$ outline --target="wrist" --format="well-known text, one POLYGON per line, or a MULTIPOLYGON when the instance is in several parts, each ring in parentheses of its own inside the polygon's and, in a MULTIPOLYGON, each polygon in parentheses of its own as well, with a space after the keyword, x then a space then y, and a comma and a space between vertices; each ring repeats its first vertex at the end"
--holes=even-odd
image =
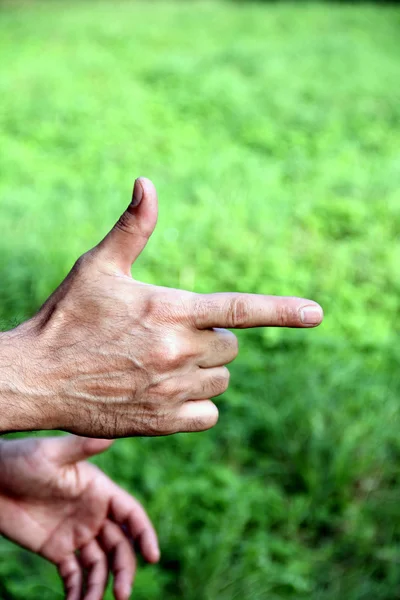
POLYGON ((35 338, 31 320, 14 329, 0 334, 0 434, 18 431, 28 431, 52 428, 51 423, 47 416, 49 411, 44 410, 47 402, 39 381, 35 380, 40 378, 35 343, 35 338))

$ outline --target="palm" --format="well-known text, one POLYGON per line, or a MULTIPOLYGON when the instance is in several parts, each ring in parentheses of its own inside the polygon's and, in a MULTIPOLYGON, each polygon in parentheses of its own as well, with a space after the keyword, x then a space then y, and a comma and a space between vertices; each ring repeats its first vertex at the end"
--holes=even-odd
POLYGON ((92 440, 70 436, 62 438, 54 438, 8 442, 0 445, 0 531, 12 540, 30 550, 36 552, 57 565, 64 582, 68 600, 77 600, 81 597, 83 584, 82 567, 88 571, 84 600, 98 600, 102 598, 107 579, 109 563, 114 574, 114 592, 117 600, 128 599, 135 567, 135 560, 129 537, 133 538, 138 544, 145 559, 154 562, 158 560, 158 549, 156 535, 144 510, 139 503, 115 484, 96 467, 81 460, 108 448, 110 442, 103 440, 92 440))

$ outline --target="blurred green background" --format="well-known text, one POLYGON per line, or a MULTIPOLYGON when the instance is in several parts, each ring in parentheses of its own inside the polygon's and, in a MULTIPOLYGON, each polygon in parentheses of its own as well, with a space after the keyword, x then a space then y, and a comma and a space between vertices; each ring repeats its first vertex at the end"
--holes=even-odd
MULTIPOLYGON (((154 179, 160 194, 159 226, 134 271, 136 279, 199 291, 244 291, 312 297, 323 305, 327 319, 318 331, 260 330, 240 333, 241 354, 232 367, 231 389, 219 401, 220 424, 211 432, 160 439, 122 440, 97 461, 109 475, 144 502, 158 529, 162 552, 160 566, 139 568, 134 596, 138 600, 400 599, 400 341, 400 9, 396 6, 290 3, 265 4, 210 2, 94 2, 2 3, 0 12, 0 318, 4 329, 32 314, 66 274, 76 258, 105 234, 129 202, 132 180, 140 174, 154 179)), ((63 597, 55 568, 0 539, 1 599, 51 600, 63 597)))

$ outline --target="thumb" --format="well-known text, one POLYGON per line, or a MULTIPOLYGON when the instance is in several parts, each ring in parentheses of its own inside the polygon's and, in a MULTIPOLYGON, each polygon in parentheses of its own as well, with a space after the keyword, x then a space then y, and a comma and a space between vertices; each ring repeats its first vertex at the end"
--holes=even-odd
POLYGON ((46 455, 56 463, 61 466, 71 464, 85 460, 106 450, 112 445, 113 440, 86 438, 73 435, 56 438, 50 438, 46 441, 48 444, 46 455))
POLYGON ((133 264, 144 248, 156 225, 158 214, 158 205, 156 189, 154 185, 149 179, 143 178, 138 178, 135 182, 131 203, 110 232, 99 245, 100 252, 109 260, 116 264, 125 274, 129 275, 133 264))

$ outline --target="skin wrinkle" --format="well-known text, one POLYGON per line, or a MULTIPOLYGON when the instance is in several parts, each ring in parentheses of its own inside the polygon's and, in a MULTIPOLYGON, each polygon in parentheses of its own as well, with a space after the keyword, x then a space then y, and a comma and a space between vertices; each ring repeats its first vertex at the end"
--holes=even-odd
POLYGON ((82 584, 97 585, 99 599, 103 595, 108 573, 119 574, 114 580, 114 586, 132 582, 136 566, 133 547, 129 543, 130 538, 138 540, 143 535, 148 540, 139 547, 143 557, 150 562, 157 562, 159 555, 157 537, 148 517, 139 503, 105 476, 97 467, 84 460, 106 449, 111 445, 100 440, 92 440, 70 436, 63 437, 6 441, 0 444, 0 471, 2 475, 0 493, 0 532, 22 546, 39 554, 57 566, 70 598, 82 598, 82 584), (112 515, 110 507, 116 502, 123 510, 128 530, 123 530, 118 515, 112 515), (105 545, 112 545, 118 552, 100 546, 98 541, 101 536, 105 545), (82 567, 86 568, 85 578, 82 567))
MULTIPOLYGON (((50 548, 47 546, 52 546, 53 540, 56 536, 57 532, 62 530, 65 523, 72 519, 77 512, 76 508, 72 507, 70 512, 50 531, 42 545, 38 550, 38 553, 46 555, 50 552, 50 548)), ((77 530, 73 530, 73 546, 79 548, 83 546, 93 534, 93 532, 89 533, 87 527, 80 529, 79 520, 77 530)), ((87 485, 80 492, 75 498, 76 506, 80 500, 87 495, 94 483, 93 481, 89 481, 87 485)), ((76 465, 73 465, 74 473, 76 478, 75 487, 79 489, 79 473, 76 465)), ((101 527, 99 526, 97 533, 93 536, 95 537, 99 534, 101 527)))
POLYGON ((131 396, 117 396, 107 395, 103 399, 100 395, 91 394, 87 392, 81 391, 75 391, 74 394, 69 393, 69 396, 75 399, 80 399, 95 403, 96 404, 101 403, 101 404, 116 403, 114 404, 123 403, 127 403, 131 402, 131 396))
MULTIPOLYGON (((223 367, 237 356, 238 346, 235 336, 225 327, 294 326, 301 327, 300 308, 309 305, 321 310, 315 303, 302 299, 232 293, 201 294, 143 283, 133 279, 130 273, 157 221, 157 199, 154 187, 148 180, 139 179, 144 194, 140 203, 126 211, 117 224, 98 245, 80 258, 66 278, 33 318, 0 338, 0 404, 4 405, 0 431, 25 430, 31 427, 46 429, 54 428, 87 436, 167 435, 174 431, 204 430, 215 425, 217 410, 210 400, 227 389, 229 378, 223 367)), ((319 316, 314 309, 312 327, 319 316)))
MULTIPOLYGON (((40 529, 45 532, 45 528, 34 519, 31 516, 27 511, 25 507, 21 506, 19 502, 18 501, 14 501, 14 506, 17 510, 17 512, 19 512, 23 513, 25 517, 28 521, 29 522, 31 527, 35 530, 40 529)), ((40 546, 33 546, 32 551, 37 553, 40 552, 40 546)), ((17 522, 21 522, 21 517, 17 518, 17 522)))
MULTIPOLYGON (((122 352, 122 349, 118 349, 117 345, 112 346, 113 356, 119 359, 125 359, 128 365, 130 362, 134 368, 144 369, 144 361, 139 358, 135 355, 126 351, 122 352)), ((96 351, 98 355, 103 355, 101 356, 109 357, 110 352, 110 348, 108 344, 104 344, 103 346, 99 346, 96 351)))

